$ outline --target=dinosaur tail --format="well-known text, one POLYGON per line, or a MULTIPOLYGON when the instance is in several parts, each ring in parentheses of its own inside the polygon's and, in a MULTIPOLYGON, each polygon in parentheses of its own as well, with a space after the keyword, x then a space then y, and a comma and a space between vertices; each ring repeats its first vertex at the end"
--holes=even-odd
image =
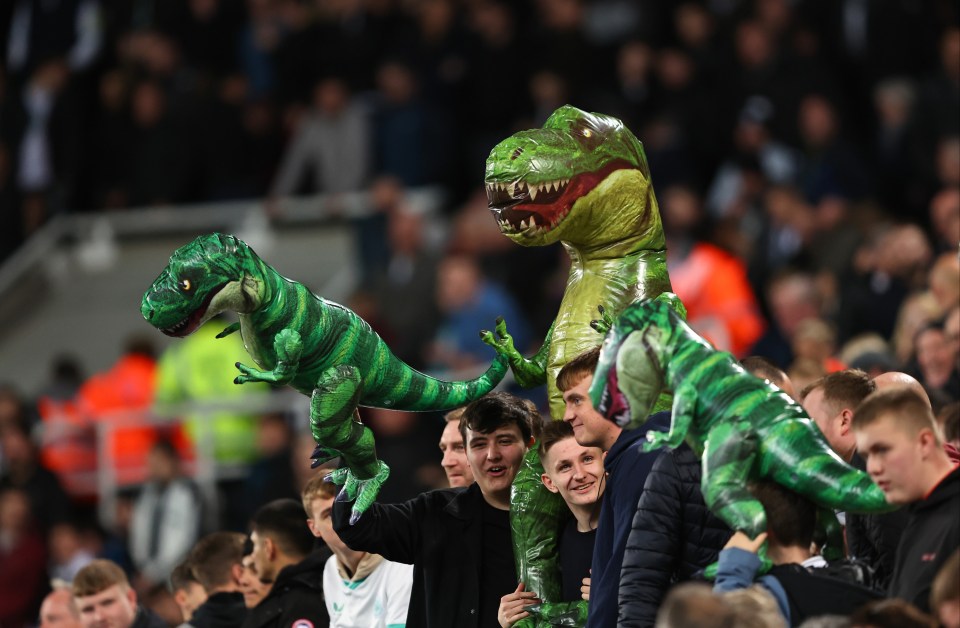
POLYGON ((388 401, 368 404, 370 405, 405 411, 440 411, 455 408, 470 402, 492 391, 502 380, 510 365, 505 357, 498 355, 484 373, 472 380, 460 381, 446 381, 432 377, 417 371, 390 355, 394 363, 391 367, 383 370, 383 376, 377 387, 377 397, 388 401))
POLYGON ((867 474, 845 463, 815 431, 812 422, 782 421, 770 432, 781 432, 774 437, 766 435, 767 461, 777 461, 771 471, 776 481, 823 507, 857 513, 874 513, 890 511, 892 507, 887 503, 884 495, 867 474), (778 443, 786 443, 782 448, 778 443))

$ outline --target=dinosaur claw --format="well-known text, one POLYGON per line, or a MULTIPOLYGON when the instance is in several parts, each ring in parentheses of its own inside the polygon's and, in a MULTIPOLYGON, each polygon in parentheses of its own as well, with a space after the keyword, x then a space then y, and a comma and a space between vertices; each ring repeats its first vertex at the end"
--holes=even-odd
POLYGON ((352 511, 349 519, 349 523, 351 526, 356 524, 355 523, 360 519, 362 513, 356 512, 357 511, 352 511))
POLYGON ((503 323, 504 320, 502 316, 498 316, 495 321, 498 325, 503 323))
POLYGON ((602 316, 605 314, 605 310, 604 306, 600 305, 598 305, 598 310, 601 316, 602 316))
MULTIPOLYGON (((310 466, 311 469, 315 469, 323 464, 323 461, 319 459, 313 459, 310 466)), ((330 481, 326 478, 330 476, 324 477, 324 481, 330 481)))

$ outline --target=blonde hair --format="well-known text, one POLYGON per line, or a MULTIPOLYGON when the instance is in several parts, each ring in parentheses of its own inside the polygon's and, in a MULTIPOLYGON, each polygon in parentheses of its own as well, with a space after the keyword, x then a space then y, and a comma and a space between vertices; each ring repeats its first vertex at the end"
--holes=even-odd
POLYGON ((315 500, 322 497, 327 498, 336 497, 339 489, 335 484, 325 481, 326 472, 320 472, 311 477, 305 485, 301 493, 302 503, 308 517, 312 519, 312 505, 315 500))
POLYGON ((776 599, 767 591, 756 584, 747 588, 735 590, 723 594, 723 599, 734 612, 737 628, 787 628, 786 620, 780 611, 776 599))

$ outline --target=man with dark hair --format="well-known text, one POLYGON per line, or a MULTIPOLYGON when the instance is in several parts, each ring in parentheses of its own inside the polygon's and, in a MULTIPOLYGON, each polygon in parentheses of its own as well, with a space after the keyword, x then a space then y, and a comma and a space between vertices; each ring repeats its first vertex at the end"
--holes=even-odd
POLYGON ((307 517, 301 503, 292 499, 279 499, 266 504, 256 512, 251 523, 252 556, 255 571, 261 580, 273 582, 270 592, 249 614, 243 624, 243 628, 319 628, 328 626, 329 620, 324 601, 322 582, 323 568, 329 553, 313 551, 314 538, 307 525, 307 517))
POLYGON ((230 628, 241 625, 247 616, 247 611, 239 584, 243 569, 241 564, 245 537, 242 533, 221 531, 209 535, 201 539, 192 549, 188 559, 192 572, 207 594, 207 600, 197 608, 187 625, 193 628, 230 628))
POLYGON ((622 562, 634 514, 648 474, 659 453, 643 451, 648 431, 667 431, 670 427, 670 414, 665 412, 651 416, 639 430, 625 430, 595 410, 588 393, 599 358, 599 347, 587 351, 567 363, 557 375, 557 388, 562 391, 566 409, 563 420, 571 425, 576 440, 580 445, 600 448, 606 455, 604 465, 609 483, 604 496, 597 530, 589 584, 590 605, 587 624, 589 628, 611 628, 617 624, 619 586, 622 562))
POLYGON ((818 569, 826 565, 822 558, 812 554, 811 549, 817 515, 817 507, 806 499, 774 482, 760 482, 749 487, 752 493, 763 506, 767 520, 767 532, 753 541, 742 532, 735 533, 720 555, 715 591, 724 592, 752 586, 760 561, 756 554, 763 541, 767 540, 767 553, 774 566, 767 575, 756 581, 775 597, 782 613, 792 626, 797 626, 808 618, 826 614, 849 614, 864 604, 880 597, 878 593, 850 582, 818 573, 818 569))
POLYGON ((539 428, 540 417, 524 400, 506 393, 493 392, 469 404, 462 415, 460 427, 475 483, 463 488, 430 491, 401 504, 373 504, 354 525, 350 526, 351 503, 333 502, 334 530, 350 549, 379 554, 390 561, 414 565, 414 577, 406 626, 411 627, 449 628, 484 628, 497 625, 497 611, 501 597, 515 588, 516 577, 509 523, 510 489, 523 458, 539 428))
POLYGON ((97 628, 108 625, 112 628, 166 628, 167 624, 157 615, 148 609, 138 604, 136 593, 130 585, 126 575, 118 565, 108 560, 98 559, 93 561, 79 571, 72 582, 73 601, 80 616, 81 625, 85 628, 97 628))
POLYGON ((939 569, 960 544, 960 472, 943 447, 931 409, 925 401, 910 389, 894 388, 873 393, 857 408, 853 422, 858 452, 866 459, 866 470, 885 495, 889 504, 907 505, 908 520, 898 548, 889 591, 890 596, 902 598, 926 612, 929 608, 930 587, 939 569))
MULTIPOLYGON (((850 369, 832 373, 811 383, 801 391, 801 402, 804 409, 820 430, 831 447, 845 461, 862 470, 866 467, 863 459, 856 455, 856 440, 852 427, 854 412, 861 402, 877 389, 877 383, 863 371, 856 369, 850 369)), ((850 515, 845 518, 847 545, 850 556, 872 566, 874 586, 885 589, 892 575, 896 549, 906 524, 906 512, 900 510, 890 513, 867 515, 850 515)))

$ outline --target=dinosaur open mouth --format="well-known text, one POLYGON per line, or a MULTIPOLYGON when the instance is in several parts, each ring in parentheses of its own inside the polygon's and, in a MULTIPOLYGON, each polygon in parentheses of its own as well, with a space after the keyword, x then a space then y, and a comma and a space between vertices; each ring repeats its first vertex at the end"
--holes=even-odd
POLYGON ((566 217, 577 200, 591 191, 614 170, 636 168, 633 164, 623 160, 614 160, 596 171, 578 174, 571 178, 562 178, 535 183, 519 179, 512 181, 486 181, 486 188, 489 207, 494 214, 503 233, 512 234, 536 235, 552 230, 566 217))
POLYGON ((192 333, 198 328, 200 323, 207 311, 212 300, 227 284, 223 283, 210 292, 198 308, 185 318, 171 327, 160 329, 161 332, 168 336, 175 337, 185 337, 192 333))

